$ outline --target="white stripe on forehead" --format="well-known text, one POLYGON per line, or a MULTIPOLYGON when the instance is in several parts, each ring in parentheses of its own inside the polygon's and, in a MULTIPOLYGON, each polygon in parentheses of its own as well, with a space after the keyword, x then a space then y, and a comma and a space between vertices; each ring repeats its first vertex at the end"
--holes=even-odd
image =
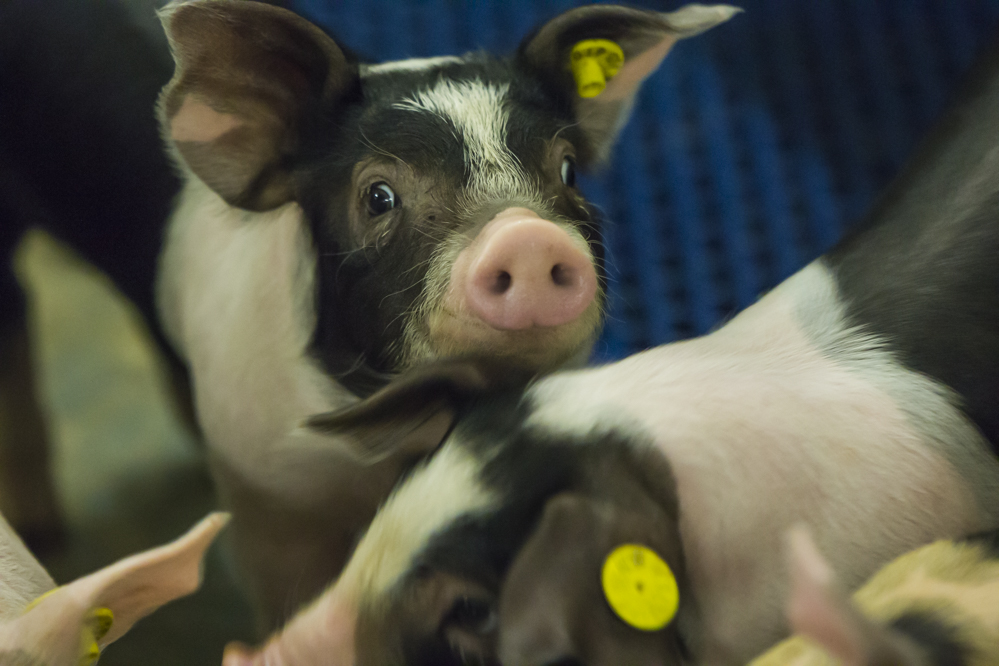
POLYGON ((451 123, 460 133, 464 140, 465 159, 471 173, 470 188, 498 195, 529 192, 519 161, 507 148, 506 142, 509 113, 506 102, 510 84, 493 85, 477 80, 459 82, 442 78, 432 88, 422 90, 394 106, 399 109, 432 113, 451 123))
POLYGON ((427 58, 416 58, 373 64, 361 64, 359 68, 361 76, 366 76, 391 72, 412 71, 420 71, 462 62, 462 58, 455 56, 438 56, 427 58))
POLYGON ((418 468, 381 508, 354 552, 338 583, 356 591, 366 599, 374 600, 385 594, 411 568, 414 556, 425 548, 433 536, 449 526, 457 518, 465 514, 479 512, 494 504, 497 499, 494 493, 481 485, 478 475, 481 465, 465 448, 457 445, 453 440, 440 449, 424 467, 418 468))

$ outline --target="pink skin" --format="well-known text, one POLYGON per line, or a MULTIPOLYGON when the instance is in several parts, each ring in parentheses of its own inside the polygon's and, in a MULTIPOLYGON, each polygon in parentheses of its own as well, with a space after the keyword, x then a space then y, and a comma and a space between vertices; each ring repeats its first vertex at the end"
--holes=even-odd
POLYGON ((571 322, 581 315, 594 300, 597 289, 597 280, 591 259, 582 241, 573 239, 565 230, 525 208, 508 208, 496 215, 483 229, 472 244, 459 255, 452 270, 452 283, 457 289, 451 296, 485 323, 499 330, 519 330, 535 327, 553 327, 571 322))
POLYGON ((354 635, 357 615, 355 595, 343 592, 343 585, 335 585, 297 616, 278 634, 272 637, 262 648, 253 649, 235 641, 226 646, 222 666, 354 666, 355 656, 355 644, 354 635))

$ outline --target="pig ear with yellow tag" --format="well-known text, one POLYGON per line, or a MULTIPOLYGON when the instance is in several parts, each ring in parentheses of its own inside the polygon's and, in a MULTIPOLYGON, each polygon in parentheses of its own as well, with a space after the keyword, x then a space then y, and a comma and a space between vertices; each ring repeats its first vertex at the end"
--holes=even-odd
POLYGON ((577 147, 577 156, 583 166, 596 165, 607 158, 617 134, 628 118, 635 96, 644 80, 655 71, 678 40, 699 34, 729 19, 741 10, 733 6, 692 4, 667 13, 607 5, 595 5, 576 8, 557 16, 521 44, 517 59, 529 74, 540 77, 547 89, 560 91, 570 100, 588 145, 577 147))
MULTIPOLYGON (((172 543, 129 557, 87 576, 60 587, 54 587, 15 611, 10 607, 0 605, 0 664, 38 663, 50 666, 92 666, 104 647, 124 635, 135 623, 167 602, 194 592, 201 584, 201 564, 206 551, 228 519, 228 514, 214 513, 205 518, 187 533, 172 543)), ((9 564, 4 556, 19 544, 0 528, 0 566, 9 564)))

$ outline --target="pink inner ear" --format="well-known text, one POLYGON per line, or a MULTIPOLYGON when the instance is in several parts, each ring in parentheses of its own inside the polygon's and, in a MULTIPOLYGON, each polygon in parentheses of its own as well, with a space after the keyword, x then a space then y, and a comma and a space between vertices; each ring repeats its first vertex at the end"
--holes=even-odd
POLYGON ((641 84, 651 73, 655 71, 678 39, 675 35, 669 35, 657 44, 638 55, 626 60, 625 64, 621 69, 608 83, 603 92, 593 100, 597 102, 603 102, 617 101, 629 98, 635 94, 641 84))
POLYGON ((864 636, 858 613, 852 606, 850 600, 837 590, 834 575, 830 567, 818 550, 806 528, 797 525, 788 532, 792 586, 791 596, 788 605, 788 616, 793 631, 814 641, 845 664, 859 664, 864 654, 864 636))
POLYGON ((187 95, 183 103, 170 121, 171 138, 176 142, 192 142, 205 143, 213 141, 243 123, 236 115, 218 112, 205 103, 197 100, 193 95, 187 95))

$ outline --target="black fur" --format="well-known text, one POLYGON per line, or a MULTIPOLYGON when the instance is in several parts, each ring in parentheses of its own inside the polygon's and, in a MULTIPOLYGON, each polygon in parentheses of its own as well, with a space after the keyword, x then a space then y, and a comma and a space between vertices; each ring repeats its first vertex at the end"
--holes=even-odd
MULTIPOLYGON (((30 0, 9 0, 0 5, 0 162, 0 260, 6 261, 27 225, 41 224, 104 270, 150 322, 157 337, 153 291, 156 262, 161 247, 163 226, 179 183, 165 156, 153 110, 159 91, 174 70, 164 39, 134 22, 123 5, 102 0, 53 0, 42 6, 30 0)), ((0 326, 22 317, 22 300, 4 264, 0 281, 0 326)))
POLYGON ((993 49, 972 73, 958 101, 860 228, 829 254, 826 261, 834 271, 852 321, 885 338, 906 365, 948 385, 962 396, 966 412, 999 452, 999 262, 999 162, 996 158, 996 101, 999 97, 999 49, 993 49))
MULTIPOLYGON (((595 491, 601 480, 592 478, 593 471, 603 468, 602 462, 622 463, 627 468, 634 468, 635 439, 615 432, 597 434, 583 439, 551 438, 523 426, 531 407, 521 401, 522 394, 509 393, 490 396, 474 406, 460 422, 451 438, 468 446, 476 456, 488 461, 482 469, 481 480, 501 496, 498 510, 482 514, 467 514, 433 537, 414 561, 409 575, 418 576, 429 570, 441 571, 476 582, 498 597, 502 581, 513 560, 534 529, 548 500, 560 493, 572 490, 595 491)), ((483 656, 465 653, 463 660, 451 650, 443 633, 435 635, 403 635, 405 663, 415 666, 438 664, 468 664, 483 656)))
MULTIPOLYGON (((313 352, 331 373, 362 396, 374 391, 398 366, 392 343, 400 338, 406 317, 420 295, 428 261, 446 234, 457 232, 473 233, 489 218, 483 213, 504 203, 539 206, 540 202, 476 202, 478 210, 457 212, 451 208, 469 182, 461 134, 450 122, 436 115, 392 108, 408 95, 444 77, 458 82, 477 80, 493 85, 510 84, 507 147, 520 161, 529 175, 543 172, 547 145, 557 133, 579 146, 582 140, 570 117, 566 102, 543 88, 537 79, 524 75, 510 62, 481 54, 437 70, 387 73, 365 78, 356 95, 321 119, 304 143, 310 147, 299 170, 300 198, 309 218, 320 257, 318 279, 319 319, 313 342, 313 352), (435 204, 420 211, 418 218, 409 210, 394 211, 373 222, 373 229, 362 238, 353 237, 344 214, 351 202, 351 172, 357 163, 380 153, 391 154, 433 182, 435 204)), ((549 190, 541 188, 549 196, 544 205, 560 218, 577 224, 598 259, 597 273, 602 275, 600 238, 592 209, 574 199, 549 190)))
POLYGON ((966 541, 976 545, 982 546, 985 550, 988 557, 999 560, 999 530, 984 532, 967 537, 966 541))
POLYGON ((499 511, 482 516, 470 515, 458 521, 434 539, 417 560, 419 566, 426 566, 472 579, 491 589, 497 590, 503 574, 534 525, 548 498, 572 487, 580 481, 587 457, 598 446, 610 446, 603 442, 573 443, 543 440, 522 427, 528 410, 513 394, 488 399, 489 404, 470 413, 469 417, 460 423, 452 438, 469 444, 476 455, 490 459, 481 472, 482 480, 503 498, 499 511))
POLYGON ((891 624, 891 628, 904 634, 925 650, 934 666, 966 666, 973 656, 969 647, 961 641, 959 633, 945 622, 929 613, 909 612, 895 619, 891 624))

